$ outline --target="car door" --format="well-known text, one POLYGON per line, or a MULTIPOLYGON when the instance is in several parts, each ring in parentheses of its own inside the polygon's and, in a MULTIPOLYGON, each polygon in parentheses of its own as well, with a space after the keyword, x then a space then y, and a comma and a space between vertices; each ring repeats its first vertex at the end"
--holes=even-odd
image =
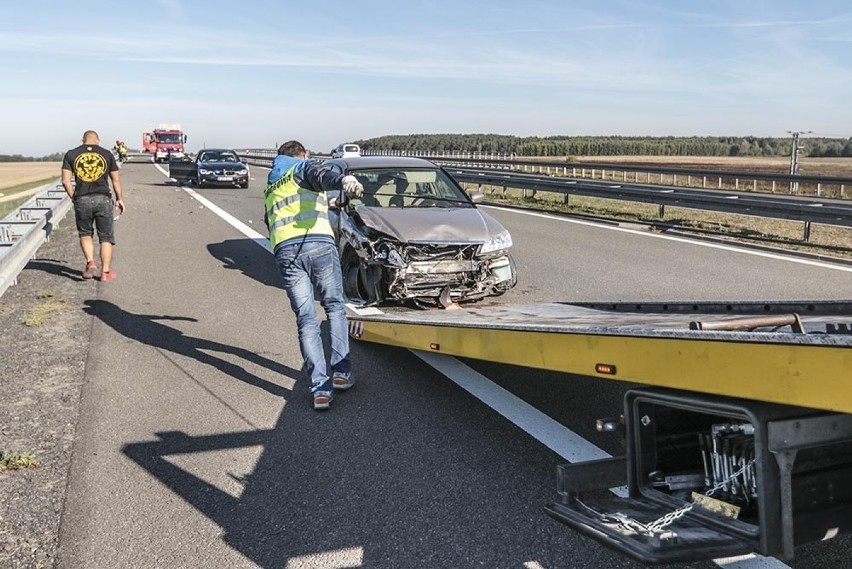
POLYGON ((181 157, 172 157, 169 161, 169 177, 181 183, 196 178, 196 162, 185 156, 181 157))

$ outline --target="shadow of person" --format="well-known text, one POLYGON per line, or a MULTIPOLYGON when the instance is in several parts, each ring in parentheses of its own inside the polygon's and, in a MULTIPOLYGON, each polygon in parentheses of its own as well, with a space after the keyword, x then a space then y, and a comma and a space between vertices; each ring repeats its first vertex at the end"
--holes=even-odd
MULTIPOLYGON (((221 242, 208 244, 207 248, 211 255, 222 263, 223 268, 240 271, 246 276, 267 286, 281 288, 279 274, 276 268, 275 262, 271 260, 268 252, 256 246, 253 239, 234 239, 221 242)), ((267 238, 259 239, 263 244, 267 243, 267 238)))
POLYGON ((137 314, 129 312, 110 302, 102 300, 86 300, 84 310, 126 337, 153 347, 189 357, 206 364, 238 380, 266 391, 272 394, 283 397, 291 394, 288 389, 252 374, 242 367, 208 353, 212 351, 232 355, 279 374, 295 379, 302 377, 299 371, 240 347, 186 335, 178 329, 162 324, 157 321, 168 320, 197 322, 195 318, 178 316, 137 314))
POLYGON ((26 267, 28 269, 39 270, 53 275, 62 276, 75 281, 82 281, 82 270, 77 270, 71 269, 64 264, 55 260, 49 259, 41 259, 39 260, 33 260, 28 263, 26 267))

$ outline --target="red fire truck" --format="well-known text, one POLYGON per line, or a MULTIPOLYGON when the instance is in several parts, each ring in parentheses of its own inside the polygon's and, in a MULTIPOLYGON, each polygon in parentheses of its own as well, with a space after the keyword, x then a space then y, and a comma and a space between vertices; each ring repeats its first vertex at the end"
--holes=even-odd
POLYGON ((179 124, 160 124, 159 128, 154 129, 150 132, 144 132, 142 143, 144 151, 154 155, 154 162, 168 162, 170 158, 179 158, 185 156, 185 149, 184 144, 188 138, 183 132, 179 124))

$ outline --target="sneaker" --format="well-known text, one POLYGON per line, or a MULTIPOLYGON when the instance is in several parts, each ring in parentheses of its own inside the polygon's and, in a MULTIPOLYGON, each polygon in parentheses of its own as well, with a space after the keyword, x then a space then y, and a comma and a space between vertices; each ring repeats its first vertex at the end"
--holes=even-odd
POLYGON ((97 268, 95 261, 87 261, 85 268, 82 273, 82 279, 93 279, 94 275, 97 268))
POLYGON ((334 390, 344 391, 349 389, 354 386, 355 382, 350 378, 339 376, 335 376, 332 381, 334 390))
POLYGON ((331 396, 319 394, 314 396, 313 400, 314 410, 327 410, 330 408, 331 396))
POLYGON ((117 274, 113 271, 109 271, 107 272, 103 272, 101 275, 100 280, 103 281, 109 281, 114 280, 117 278, 117 274))

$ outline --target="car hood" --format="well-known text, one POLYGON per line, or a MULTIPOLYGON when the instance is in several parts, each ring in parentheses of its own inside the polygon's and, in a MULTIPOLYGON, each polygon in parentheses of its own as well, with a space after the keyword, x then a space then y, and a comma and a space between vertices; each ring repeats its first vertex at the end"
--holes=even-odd
POLYGON ((397 239, 402 242, 445 242, 458 243, 485 242, 504 229, 498 222, 477 208, 384 208, 360 206, 356 211, 367 226, 397 239))
POLYGON ((197 166, 209 169, 227 169, 231 170, 236 169, 245 168, 245 165, 243 163, 235 162, 222 162, 215 161, 211 162, 199 162, 197 166))

